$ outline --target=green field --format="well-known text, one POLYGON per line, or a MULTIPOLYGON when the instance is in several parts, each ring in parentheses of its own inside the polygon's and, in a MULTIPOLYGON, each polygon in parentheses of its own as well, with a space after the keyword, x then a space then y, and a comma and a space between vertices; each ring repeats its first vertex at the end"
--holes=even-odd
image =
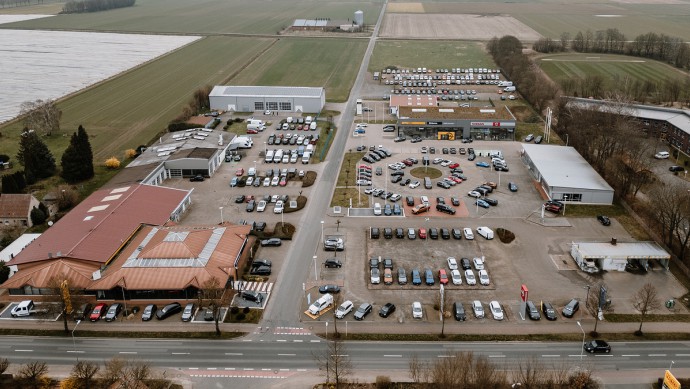
MULTIPOLYGON (((211 85, 222 82, 228 77, 273 43, 274 39, 215 37, 207 37, 163 57, 65 100, 58 105, 62 111, 61 127, 65 137, 54 136, 45 140, 58 161, 69 141, 69 136, 81 123, 89 133, 96 165, 113 155, 121 158, 124 150, 147 143, 167 126, 169 121, 178 115, 196 88, 207 84, 211 85)), ((2 140, 0 144, 0 154, 15 155, 21 124, 17 123, 0 129, 2 140)))
POLYGON ((376 44, 368 68, 370 72, 379 71, 387 66, 394 66, 406 68, 420 67, 435 68, 472 67, 495 67, 495 63, 486 52, 483 44, 474 42, 456 41, 416 41, 394 40, 379 40, 376 44))
POLYGON ((195 1, 177 0, 137 0, 136 6, 106 11, 82 14, 60 15, 54 17, 1 25, 5 28, 52 29, 145 32, 190 33, 211 33, 274 34, 292 24, 295 19, 326 18, 345 21, 352 20, 355 10, 363 10, 366 24, 375 23, 382 5, 381 1, 358 2, 338 1, 278 0, 199 0, 195 1))
POLYGON ((601 75, 607 83, 612 83, 615 77, 654 81, 659 82, 671 78, 682 78, 682 73, 670 66, 660 62, 636 57, 587 53, 583 54, 575 54, 568 53, 541 57, 538 63, 551 79, 557 82, 566 78, 583 78, 587 75, 601 75))
POLYGON ((350 39, 282 39, 274 45, 260 57, 248 66, 236 77, 231 80, 230 85, 263 85, 308 86, 325 87, 327 101, 342 102, 347 100, 367 45, 367 41, 350 39))

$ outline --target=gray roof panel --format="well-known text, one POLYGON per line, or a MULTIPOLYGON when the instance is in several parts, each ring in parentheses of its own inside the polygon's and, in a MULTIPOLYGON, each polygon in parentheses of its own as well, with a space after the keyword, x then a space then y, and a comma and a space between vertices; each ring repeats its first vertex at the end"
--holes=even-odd
POLYGON ((239 96, 262 97, 305 97, 320 98, 324 93, 324 89, 321 87, 302 87, 280 86, 215 86, 209 96, 219 97, 220 96, 239 96))
POLYGON ((553 145, 533 144, 523 144, 523 148, 542 176, 549 185, 555 187, 578 188, 592 190, 613 191, 613 189, 587 162, 573 147, 569 147, 553 145))

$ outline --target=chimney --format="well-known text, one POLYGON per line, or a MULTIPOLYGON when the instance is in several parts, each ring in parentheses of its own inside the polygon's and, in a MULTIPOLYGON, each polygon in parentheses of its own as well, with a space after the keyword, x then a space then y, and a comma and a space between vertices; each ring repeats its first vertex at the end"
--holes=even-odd
POLYGON ((615 238, 611 238, 611 245, 615 246, 617 243, 617 239, 615 238))

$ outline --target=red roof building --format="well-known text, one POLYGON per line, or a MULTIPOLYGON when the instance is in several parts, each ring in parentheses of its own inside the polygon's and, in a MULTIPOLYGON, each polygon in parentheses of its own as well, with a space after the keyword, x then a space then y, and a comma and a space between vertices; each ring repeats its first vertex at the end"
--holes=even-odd
POLYGON ((9 228, 18 227, 27 228, 32 226, 30 215, 32 209, 39 206, 39 202, 36 198, 29 194, 0 194, 0 228, 9 228))

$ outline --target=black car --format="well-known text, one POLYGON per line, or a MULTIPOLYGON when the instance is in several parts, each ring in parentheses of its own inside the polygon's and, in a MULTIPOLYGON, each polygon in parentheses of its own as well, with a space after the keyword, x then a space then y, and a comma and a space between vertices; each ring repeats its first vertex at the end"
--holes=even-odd
POLYGON ((406 196, 406 204, 409 206, 413 206, 415 205, 415 201, 413 196, 406 196))
POLYGON ((462 239, 462 231, 458 228, 453 228, 451 231, 451 233, 454 239, 458 240, 462 239))
POLYGON ((159 320, 163 320, 169 317, 182 311, 182 307, 179 303, 175 302, 167 305, 160 310, 158 310, 155 314, 156 318, 159 320))
POLYGON ((384 228, 384 238, 387 239, 391 239, 393 235, 392 230, 392 228, 384 228))
POLYGON ((490 198, 486 197, 482 199, 487 203, 492 206, 496 206, 498 203, 499 202, 495 199, 490 198))
POLYGON ((211 308, 207 308, 204 310, 203 317, 204 321, 213 321, 214 318, 213 311, 211 308))
POLYGON ((468 156, 468 161, 474 161, 476 159, 476 155, 474 153, 470 153, 468 156))
POLYGON ((362 157, 362 160, 368 163, 372 163, 374 162, 370 157, 366 156, 362 157))
POLYGON ((611 346, 604 340, 597 339, 588 342, 584 344, 584 350, 590 353, 611 353, 611 346))
POLYGON ((460 265, 463 270, 468 270, 472 269, 471 262, 469 258, 464 258, 463 256, 460 261, 460 265))
POLYGON ((448 229, 446 228, 442 228, 440 229, 441 237, 442 239, 446 240, 450 239, 450 233, 448 229))
POLYGON ((321 294, 332 293, 339 293, 341 288, 337 285, 331 284, 326 284, 328 285, 323 285, 319 287, 319 291, 321 294))
POLYGON ((238 195, 240 196, 236 196, 234 202, 240 204, 238 203, 243 203, 245 201, 246 197, 245 195, 238 195))
POLYGON ((562 312, 563 316, 570 318, 572 318, 578 310, 579 308, 579 302, 577 299, 573 299, 563 308, 562 312))
POLYGON ((454 208, 446 204, 437 204, 436 206, 436 210, 442 212, 452 215, 454 215, 456 211, 454 208))
POLYGON ((372 311, 372 305, 368 303, 364 303, 360 305, 360 306, 354 314, 354 319, 359 321, 363 320, 366 316, 368 314, 372 311))
POLYGON ((410 185, 408 184, 412 181, 409 178, 405 180, 400 182, 400 186, 405 186, 410 185))
POLYGON ((394 304, 390 303, 387 303, 380 309, 379 314, 380 317, 386 318, 395 311, 396 308, 394 304))
POLYGON ((429 234, 428 234, 431 239, 438 239, 438 232, 437 228, 433 228, 433 227, 429 229, 429 234))
POLYGON ((444 181, 438 181, 437 184, 438 187, 441 187, 445 189, 450 189, 451 185, 444 181))
POLYGON ((384 270, 385 268, 392 269, 393 267, 393 260, 390 258, 384 258, 383 260, 384 270))
POLYGON ((264 266, 271 267, 273 262, 267 259, 256 259, 252 262, 251 267, 257 267, 264 266))
POLYGON ((455 197, 451 197, 451 202, 453 206, 459 206, 460 204, 460 202, 459 198, 455 197))
POLYGON ((157 311, 157 306, 154 304, 148 304, 144 309, 142 313, 142 321, 148 321, 152 319, 156 313, 157 311))
POLYGON ((397 228, 396 229, 396 238, 397 238, 401 239, 405 237, 404 230, 404 229, 399 227, 397 228))
POLYGON ((669 166, 669 171, 674 172, 681 172, 685 170, 684 168, 680 166, 675 165, 670 167, 669 166))
POLYGON ((541 135, 535 138, 534 143, 539 144, 542 142, 543 138, 541 135))
POLYGON ((391 182, 393 183, 397 183, 401 181, 402 181, 402 176, 394 176, 391 178, 391 182))
POLYGON ((257 267, 252 267, 250 271, 250 275, 266 275, 266 276, 271 274, 271 267, 265 266, 259 266, 257 267))
POLYGON ((201 175, 196 175, 190 178, 190 182, 202 182, 204 181, 204 177, 201 175))
POLYGON ((379 239, 380 236, 380 232, 379 228, 373 227, 371 229, 370 235, 371 239, 379 239))
POLYGON ((526 302, 526 313, 528 317, 532 320, 540 320, 541 316, 539 311, 534 303, 530 300, 526 302))
POLYGON ((553 307, 551 303, 547 302, 543 302, 542 305, 542 311, 547 320, 553 321, 557 320, 557 316, 556 311, 553 307))
POLYGON ((254 291, 245 290, 240 293, 240 297, 245 300, 261 304, 263 297, 261 294, 255 291, 254 291))
POLYGON ((86 320, 88 317, 92 309, 92 304, 88 303, 83 303, 73 314, 73 320, 77 321, 78 320, 86 320))
POLYGON ((266 222, 254 222, 252 226, 252 229, 255 231, 260 232, 265 230, 266 226, 266 222))
POLYGON ((436 151, 435 147, 430 147, 429 149, 429 153, 431 154, 435 154, 436 152, 436 151))
POLYGON ((610 218, 604 215, 599 215, 598 214, 597 219, 602 225, 606 226, 610 226, 611 223, 610 218))
POLYGON ((281 239, 277 238, 269 238, 271 239, 262 240, 261 242, 261 246, 264 247, 277 246, 281 246, 282 242, 281 239))
POLYGON ((443 149, 442 147, 442 154, 449 154, 449 149, 444 147, 443 149))
POLYGON ((341 268, 342 266, 342 262, 339 260, 335 258, 329 258, 324 262, 324 266, 327 268, 341 268))
POLYGON ((451 154, 456 154, 457 152, 455 148, 451 148, 449 149, 450 153, 451 154))
POLYGON ((509 182, 508 187, 511 192, 516 192, 518 191, 518 187, 515 183, 511 182, 509 182))
POLYGON ((255 208, 255 202, 254 200, 250 200, 247 204, 246 209, 247 212, 253 212, 255 208))
POLYGON ((436 199, 437 204, 445 204, 445 200, 444 197, 437 196, 436 199))
POLYGON ((454 316, 455 320, 460 321, 465 321, 466 319, 465 311, 463 306, 461 302, 457 301, 453 303, 453 308, 454 316))
POLYGON ((110 306, 104 318, 108 322, 116 320, 118 315, 119 315, 123 308, 123 305, 119 303, 115 303, 110 306))

